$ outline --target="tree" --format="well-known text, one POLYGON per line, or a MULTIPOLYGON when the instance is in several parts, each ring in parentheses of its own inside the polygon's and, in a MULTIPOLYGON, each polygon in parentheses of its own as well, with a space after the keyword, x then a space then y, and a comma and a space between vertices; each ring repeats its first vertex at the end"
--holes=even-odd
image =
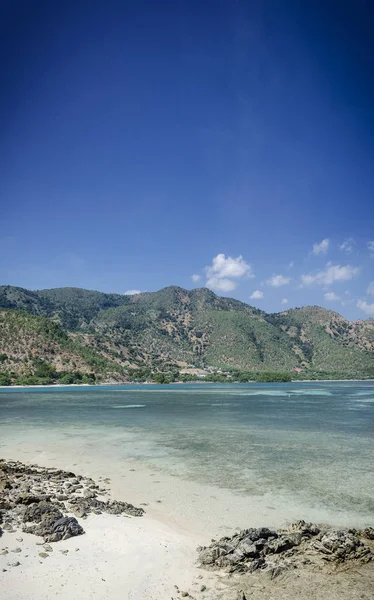
POLYGON ((155 383, 162 384, 164 384, 169 383, 169 382, 165 376, 165 374, 163 373, 157 373, 153 375, 153 379, 155 383))
POLYGON ((11 379, 8 373, 0 373, 0 386, 7 386, 11 385, 11 379))

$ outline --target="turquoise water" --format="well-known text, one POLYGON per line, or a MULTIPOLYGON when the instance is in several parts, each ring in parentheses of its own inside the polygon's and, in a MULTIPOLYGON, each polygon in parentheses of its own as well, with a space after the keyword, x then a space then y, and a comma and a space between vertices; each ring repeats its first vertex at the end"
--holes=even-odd
POLYGON ((113 460, 136 459, 184 479, 202 482, 228 489, 236 495, 261 497, 270 492, 288 499, 347 513, 374 521, 374 384, 370 382, 319 383, 139 386, 120 386, 73 388, 14 389, 0 391, 0 441, 13 435, 18 439, 33 431, 64 431, 68 445, 70 436, 86 436, 95 446, 97 452, 112 452, 113 460))

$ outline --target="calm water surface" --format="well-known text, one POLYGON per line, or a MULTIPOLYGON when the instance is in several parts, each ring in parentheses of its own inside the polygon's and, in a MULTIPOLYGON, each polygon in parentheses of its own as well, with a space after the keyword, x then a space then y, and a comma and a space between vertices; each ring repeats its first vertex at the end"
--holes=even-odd
POLYGON ((374 384, 370 382, 344 382, 338 383, 248 384, 216 385, 122 386, 50 389, 0 390, 0 440, 14 436, 15 442, 36 433, 64 432, 67 444, 75 437, 87 438, 96 453, 109 453, 114 461, 134 458, 179 477, 230 489, 235 494, 260 497, 270 491, 292 501, 308 502, 310 506, 320 506, 374 520, 374 384))

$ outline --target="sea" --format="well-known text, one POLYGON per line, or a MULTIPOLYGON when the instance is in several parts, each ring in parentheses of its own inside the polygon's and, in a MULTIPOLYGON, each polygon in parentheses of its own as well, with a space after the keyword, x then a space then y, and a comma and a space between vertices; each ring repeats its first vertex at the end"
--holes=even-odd
POLYGON ((43 453, 57 439, 67 450, 75 447, 77 452, 89 452, 92 460, 106 459, 118 465, 130 463, 186 483, 209 487, 209 490, 225 491, 251 506, 268 506, 269 512, 288 505, 290 517, 323 515, 327 519, 334 515, 355 525, 374 525, 374 382, 325 382, 278 384, 221 384, 125 385, 76 387, 12 388, 0 389, 0 453, 23 459, 21 450, 36 442, 41 446, 39 462, 43 463, 43 453))

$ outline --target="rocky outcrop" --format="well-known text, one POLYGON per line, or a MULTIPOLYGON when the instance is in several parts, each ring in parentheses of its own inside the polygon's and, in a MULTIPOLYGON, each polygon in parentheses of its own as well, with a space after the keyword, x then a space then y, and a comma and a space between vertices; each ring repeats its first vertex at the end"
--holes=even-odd
POLYGON ((28 466, 19 462, 7 461, 0 461, 0 523, 2 523, 1 536, 2 530, 13 531, 19 528, 26 532, 41 536, 45 542, 58 542, 84 533, 83 527, 79 524, 76 517, 84 518, 90 513, 100 514, 104 512, 111 514, 133 516, 137 517, 144 515, 144 510, 126 502, 103 499, 108 492, 102 481, 102 488, 90 478, 75 475, 74 473, 50 468, 41 468, 35 465, 28 466))
POLYGON ((353 529, 338 530, 300 521, 283 530, 273 530, 266 528, 246 529, 231 537, 224 537, 208 546, 198 548, 200 565, 211 569, 224 568, 231 572, 251 573, 259 569, 270 571, 272 576, 277 576, 285 569, 296 568, 301 564, 324 563, 328 562, 336 565, 344 563, 367 562, 373 559, 373 545, 369 540, 374 540, 374 531, 371 527, 361 531, 353 529))

